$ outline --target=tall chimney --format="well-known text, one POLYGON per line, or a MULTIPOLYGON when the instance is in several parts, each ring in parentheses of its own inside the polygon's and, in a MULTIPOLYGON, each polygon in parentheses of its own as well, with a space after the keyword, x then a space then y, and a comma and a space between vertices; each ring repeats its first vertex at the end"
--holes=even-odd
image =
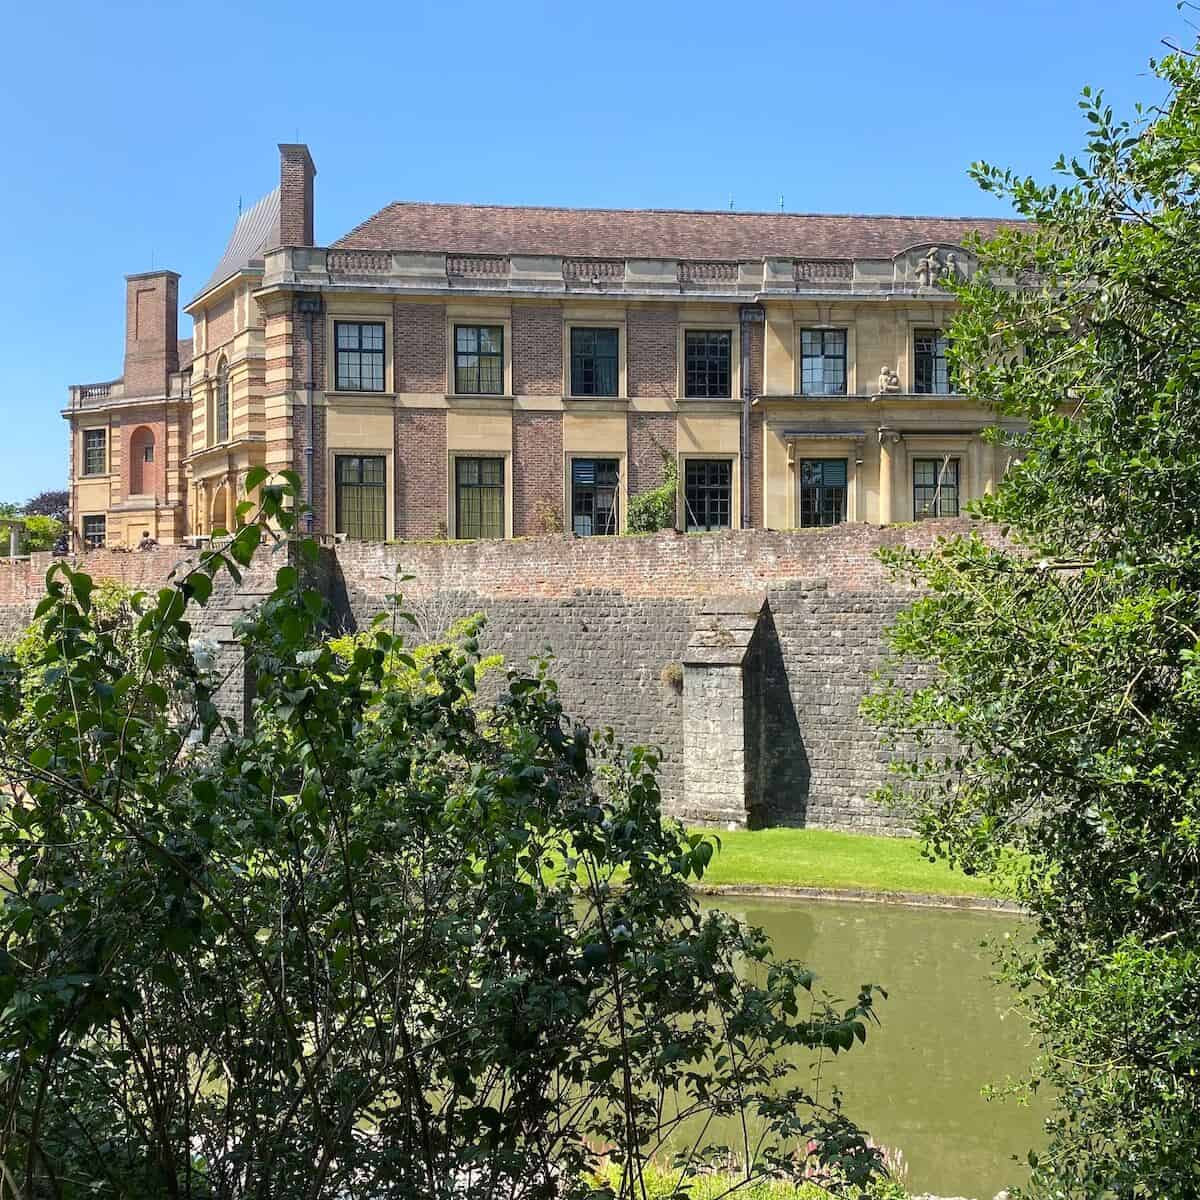
POLYGON ((126 396, 162 396, 168 392, 168 374, 178 370, 178 272, 161 270, 127 276, 125 359, 123 376, 126 396))
POLYGON ((314 179, 317 172, 306 144, 279 144, 280 158, 280 244, 285 247, 310 247, 314 245, 314 179))

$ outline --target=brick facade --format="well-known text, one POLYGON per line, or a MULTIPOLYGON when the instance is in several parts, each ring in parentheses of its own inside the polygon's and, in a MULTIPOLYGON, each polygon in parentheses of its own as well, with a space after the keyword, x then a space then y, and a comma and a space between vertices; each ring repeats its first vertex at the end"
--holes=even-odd
POLYGON ((561 413, 517 411, 513 415, 513 535, 520 537, 554 532, 563 528, 563 488, 561 482, 564 461, 561 413))
POLYGON ((764 416, 761 411, 752 411, 750 418, 750 438, 749 461, 750 486, 749 490, 750 508, 748 528, 764 529, 763 501, 764 416))
POLYGON ((446 415, 444 410, 397 409, 395 416, 396 445, 395 490, 395 530, 398 538, 432 538, 446 535, 448 457, 447 452, 446 415))
POLYGON ((314 245, 314 181, 316 170, 307 146, 296 144, 280 144, 280 206, 279 245, 305 247, 314 245))
POLYGON ((553 396, 562 394, 564 378, 562 309, 556 305, 514 305, 512 311, 512 336, 513 390, 516 395, 536 395, 553 396))
POLYGON ((126 339, 123 376, 126 396, 161 396, 166 394, 168 374, 179 369, 178 348, 178 275, 170 270, 128 276, 126 295, 126 339))
POLYGON ((673 458, 676 452, 676 419, 674 413, 634 413, 629 414, 629 468, 628 490, 631 497, 660 486, 664 481, 664 455, 673 458))
POLYGON ((447 379, 446 314, 445 305, 396 301, 393 307, 394 321, 394 364, 395 388, 397 392, 443 394, 448 390, 447 379))
POLYGON ((631 397, 675 398, 678 389, 676 355, 679 316, 674 305, 664 305, 652 309, 630 308, 627 318, 627 362, 628 392, 631 397))

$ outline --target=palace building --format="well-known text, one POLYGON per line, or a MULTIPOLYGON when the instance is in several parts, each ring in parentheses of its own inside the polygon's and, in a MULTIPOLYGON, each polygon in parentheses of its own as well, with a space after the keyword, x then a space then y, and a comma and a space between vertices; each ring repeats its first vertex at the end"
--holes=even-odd
POLYGON ((980 437, 994 417, 956 393, 945 350, 953 299, 942 285, 973 270, 967 234, 991 235, 1010 222, 965 219, 393 203, 326 247, 314 246, 314 165, 306 145, 281 145, 280 185, 238 219, 221 260, 183 310, 192 320, 193 338, 178 339, 178 274, 164 270, 127 277, 125 365, 121 379, 69 388, 71 522, 77 545, 134 546, 147 530, 159 542, 186 542, 232 526, 243 476, 254 464, 301 474, 314 531, 365 540, 517 537, 561 531, 597 537, 626 532, 631 498, 662 485, 672 463, 678 473, 676 524, 683 531, 746 527, 775 529, 958 516, 963 502, 990 489, 1006 467, 1005 451, 980 437))

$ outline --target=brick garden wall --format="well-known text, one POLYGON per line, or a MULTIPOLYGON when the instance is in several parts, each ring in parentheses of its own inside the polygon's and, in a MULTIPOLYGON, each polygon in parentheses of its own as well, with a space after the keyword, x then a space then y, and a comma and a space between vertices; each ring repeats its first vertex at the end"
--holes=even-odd
MULTIPOLYGON (((655 744, 664 751, 662 778, 667 804, 694 817, 700 811, 683 797, 684 696, 664 676, 664 668, 680 662, 703 603, 707 597, 766 596, 767 603, 748 662, 757 676, 752 709, 741 718, 746 737, 758 743, 756 804, 768 821, 896 833, 903 823, 870 803, 869 794, 883 780, 886 757, 873 730, 858 717, 858 706, 884 653, 883 629, 912 595, 892 582, 874 554, 884 545, 928 546, 935 535, 965 530, 969 521, 886 528, 850 524, 828 530, 582 539, 566 536, 455 545, 342 545, 336 555, 346 621, 362 625, 382 607, 397 572, 416 577, 405 586, 410 605, 427 625, 442 626, 455 616, 483 610, 489 618, 483 644, 517 664, 549 648, 557 657, 554 670, 567 709, 594 727, 611 726, 624 741, 655 744)), ((726 811, 708 804, 714 819, 726 819, 726 811)))
MULTIPOLYGON (((667 806, 681 813, 727 820, 730 812, 714 800, 688 804, 682 790, 686 692, 673 677, 706 600, 729 597, 767 600, 747 657, 746 707, 731 723, 744 729, 748 800, 769 822, 888 832, 902 828, 895 815, 881 812, 867 798, 884 776, 886 757, 873 730, 858 718, 858 706, 884 653, 883 629, 912 594, 891 581, 874 555, 882 545, 929 546, 934 536, 967 529, 967 521, 885 528, 851 524, 827 530, 581 539, 564 535, 464 544, 342 544, 327 558, 328 590, 343 626, 363 626, 385 605, 398 572, 416 577, 404 586, 408 605, 433 634, 461 615, 483 610, 489 619, 482 644, 517 665, 550 649, 565 708, 596 729, 610 725, 624 742, 656 745, 663 750, 662 782, 667 806)), ((29 622, 50 556, 37 554, 32 561, 0 562, 0 640, 29 622)), ((94 577, 115 579, 132 588, 155 588, 181 559, 181 551, 165 547, 146 553, 95 552, 83 560, 94 577)), ((210 617, 225 626, 246 598, 228 597, 210 617)))

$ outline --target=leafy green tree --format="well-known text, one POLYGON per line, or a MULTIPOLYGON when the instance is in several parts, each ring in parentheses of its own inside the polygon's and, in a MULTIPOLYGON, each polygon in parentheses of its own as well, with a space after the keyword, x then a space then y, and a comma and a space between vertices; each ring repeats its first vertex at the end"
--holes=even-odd
POLYGON ((262 509, 239 505, 240 528, 177 582, 131 600, 134 628, 128 635, 97 614, 93 581, 63 562, 50 569, 33 661, 0 663, 0 842, 7 867, 0 921, 0 1169, 13 1196, 321 1200, 345 1197, 642 1197, 645 1164, 677 1149, 679 1179, 730 1149, 743 1168, 738 1184, 769 1174, 801 1179, 818 1158, 856 1186, 879 1174, 880 1156, 810 1080, 808 1063, 864 1040, 875 1009, 870 986, 841 1012, 814 997, 811 971, 775 957, 764 935, 718 912, 702 912, 687 885, 710 862, 714 843, 661 819, 654 754, 619 747, 568 722, 544 668, 508 672, 506 689, 483 721, 472 701, 480 661, 473 627, 418 659, 402 644, 399 607, 354 642, 330 647, 324 600, 307 582, 314 545, 278 542, 301 559, 278 566, 274 591, 239 631, 258 692, 252 729, 220 717, 212 678, 189 649, 191 613, 210 598, 218 571, 239 575, 273 525, 290 529, 299 481, 249 472, 246 489, 261 488, 262 509), (714 1117, 739 1130, 728 1150, 710 1146, 714 1117))
POLYGON ((1170 94, 1132 124, 1116 119, 1100 94, 1085 90, 1081 105, 1090 130, 1085 156, 1057 164, 1067 182, 1044 185, 980 164, 973 171, 983 188, 1006 197, 1036 224, 980 248, 980 274, 959 289, 963 308, 951 334, 959 377, 974 398, 996 407, 1014 463, 1001 487, 974 509, 1008 535, 951 539, 927 554, 892 554, 891 563, 926 591, 893 627, 894 669, 867 706, 889 732, 901 754, 891 798, 916 805, 918 824, 931 849, 973 871, 997 870, 1013 847, 1027 855, 1018 893, 1034 916, 1032 938, 1005 959, 1043 1049, 1035 1078, 1056 1099, 1046 1151, 1033 1154, 1032 1194, 1060 1197, 1194 1197, 1200 1193, 1200 189, 1200 67, 1191 55, 1177 53, 1153 65, 1170 94))
POLYGON ((27 550, 38 551, 51 549, 66 530, 65 523, 51 516, 33 514, 24 516, 23 522, 25 529, 25 545, 27 550))
POLYGON ((69 492, 65 489, 47 489, 30 498, 23 507, 25 514, 51 517, 63 523, 67 522, 69 511, 69 492))

